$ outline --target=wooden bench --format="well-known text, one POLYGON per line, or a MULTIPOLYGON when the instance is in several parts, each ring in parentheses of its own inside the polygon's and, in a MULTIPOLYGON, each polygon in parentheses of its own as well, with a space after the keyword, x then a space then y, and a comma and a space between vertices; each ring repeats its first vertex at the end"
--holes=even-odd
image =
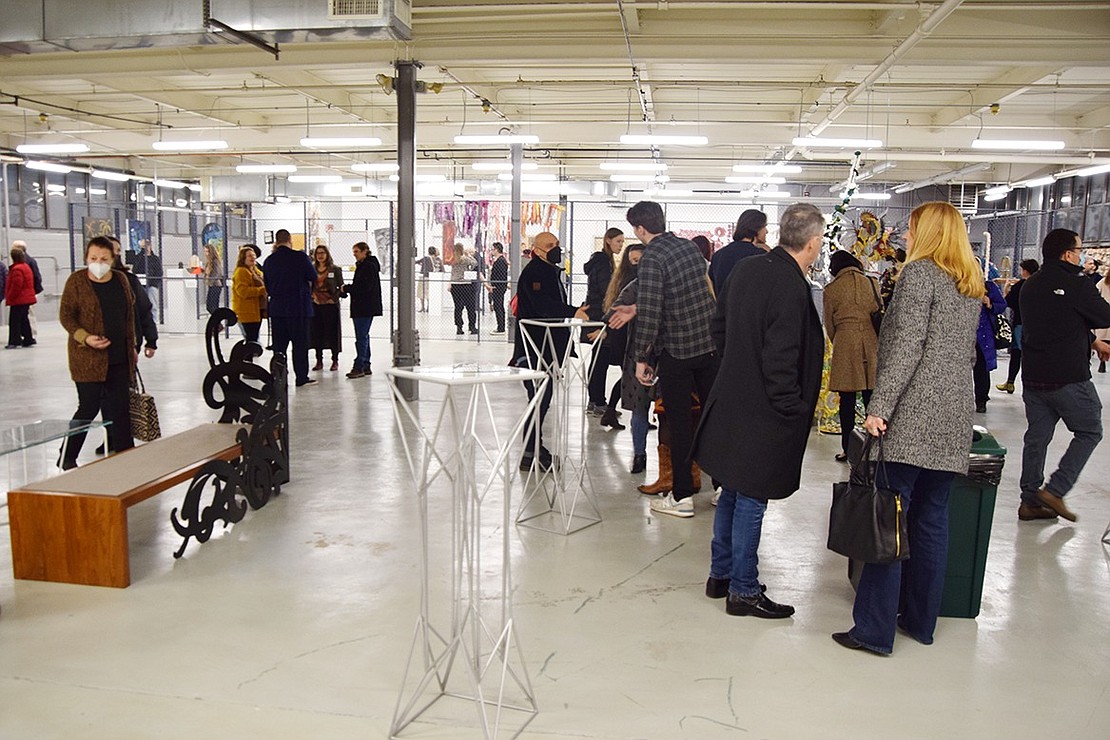
POLYGON ((8 500, 14 578, 127 588, 130 583, 127 513, 128 508, 188 480, 192 481, 180 506, 171 511, 172 527, 184 538, 174 557, 181 557, 191 538, 206 543, 219 520, 226 525, 242 520, 249 508, 260 509, 289 480, 288 403, 285 359, 275 355, 268 370, 251 362, 262 353, 259 345, 239 341, 225 360, 219 340, 223 325, 235 325, 237 316, 228 308, 218 308, 208 320, 206 335, 209 366, 202 388, 206 404, 223 412, 219 423, 205 424, 9 492, 8 500))
POLYGON ((14 578, 127 588, 130 582, 127 509, 192 478, 211 460, 234 461, 242 455, 242 444, 236 438, 245 425, 211 423, 160 439, 8 493, 14 578))

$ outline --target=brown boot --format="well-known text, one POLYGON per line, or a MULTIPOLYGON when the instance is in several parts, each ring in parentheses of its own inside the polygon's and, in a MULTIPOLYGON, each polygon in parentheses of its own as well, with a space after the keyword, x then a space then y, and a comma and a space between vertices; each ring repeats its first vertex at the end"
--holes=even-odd
POLYGON ((701 478, 701 472, 700 468, 696 462, 691 462, 692 484, 695 491, 700 491, 702 483, 701 478))
POLYGON ((642 494, 655 495, 666 493, 671 491, 673 484, 670 450, 669 446, 665 445, 659 445, 657 449, 659 461, 659 477, 657 481, 651 484, 639 485, 638 489, 642 494))

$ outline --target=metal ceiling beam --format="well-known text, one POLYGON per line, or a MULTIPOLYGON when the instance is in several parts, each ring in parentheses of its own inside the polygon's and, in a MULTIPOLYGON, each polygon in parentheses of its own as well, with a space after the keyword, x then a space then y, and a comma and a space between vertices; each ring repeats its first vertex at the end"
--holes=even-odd
POLYGON ((952 98, 949 104, 959 108, 947 108, 937 112, 933 118, 935 131, 956 123, 985 109, 995 103, 1001 104, 1018 96, 1030 89, 1030 85, 1060 70, 1055 66, 1044 66, 1026 67, 1022 66, 1011 69, 990 81, 989 86, 981 89, 973 85, 971 94, 952 98))
MULTIPOLYGON (((376 122, 366 116, 364 110, 374 106, 371 100, 359 97, 348 88, 339 85, 331 86, 314 73, 300 69, 283 67, 277 70, 254 74, 257 79, 274 83, 284 90, 293 92, 327 107, 341 111, 360 121, 371 124, 376 122)), ((392 112, 388 106, 375 107, 388 120, 392 112)), ((274 93, 274 89, 259 89, 258 94, 274 93)), ((371 91, 368 85, 366 93, 371 91)))
POLYGON ((144 81, 132 78, 104 77, 97 75, 84 78, 105 88, 134 95, 139 98, 222 124, 261 130, 265 130, 270 126, 267 118, 251 111, 227 106, 225 100, 221 98, 195 93, 189 90, 167 86, 159 93, 151 93, 144 81), (143 92, 132 92, 132 90, 143 90, 143 92))

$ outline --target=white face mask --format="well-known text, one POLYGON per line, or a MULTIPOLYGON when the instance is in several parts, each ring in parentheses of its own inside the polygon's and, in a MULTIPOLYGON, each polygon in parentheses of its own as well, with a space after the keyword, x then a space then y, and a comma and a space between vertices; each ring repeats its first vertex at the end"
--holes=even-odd
POLYGON ((111 264, 100 262, 95 262, 88 265, 88 269, 93 276, 98 279, 102 279, 111 269, 111 264))

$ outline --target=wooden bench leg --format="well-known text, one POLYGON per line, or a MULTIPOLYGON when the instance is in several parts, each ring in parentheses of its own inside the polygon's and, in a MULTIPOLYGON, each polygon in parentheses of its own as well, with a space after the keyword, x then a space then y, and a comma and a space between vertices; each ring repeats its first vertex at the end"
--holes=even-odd
POLYGON ((46 494, 20 491, 8 493, 11 544, 15 578, 124 588, 130 585, 127 514, 122 502, 114 497, 46 494))

